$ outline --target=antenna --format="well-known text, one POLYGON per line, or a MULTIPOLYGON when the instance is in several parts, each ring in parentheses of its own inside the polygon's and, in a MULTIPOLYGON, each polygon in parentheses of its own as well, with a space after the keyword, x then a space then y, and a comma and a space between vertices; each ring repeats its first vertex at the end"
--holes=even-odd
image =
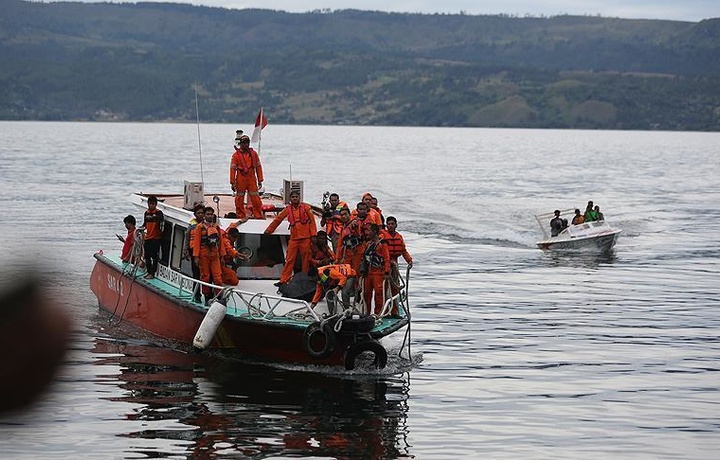
POLYGON ((200 131, 199 112, 198 98, 197 87, 197 83, 193 86, 194 90, 195 98, 196 117, 197 133, 199 154, 200 164, 200 171, 201 181, 204 185, 203 165, 202 158, 202 152, 200 131))

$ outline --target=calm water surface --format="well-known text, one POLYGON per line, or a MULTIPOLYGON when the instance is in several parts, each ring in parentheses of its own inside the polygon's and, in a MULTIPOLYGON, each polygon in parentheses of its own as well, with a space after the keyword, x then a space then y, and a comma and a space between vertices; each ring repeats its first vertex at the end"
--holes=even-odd
MULTIPOLYGON (((43 259, 57 289, 56 297, 73 316, 77 331, 67 362, 50 394, 31 411, 0 417, 0 458, 419 458, 665 458, 716 459, 720 453, 720 291, 718 280, 720 245, 719 133, 696 133, 285 126, 267 126, 261 150, 268 189, 279 190, 283 178, 305 179, 305 201, 319 203, 324 190, 336 191, 351 204, 367 190, 377 195, 386 215, 395 215, 417 264, 410 277, 414 368, 397 374, 397 359, 386 373, 372 375, 264 365, 218 356, 188 355, 154 339, 116 325, 100 314, 87 284, 95 250, 120 251, 114 233, 123 233, 122 216, 137 212, 126 201, 131 192, 178 192, 184 180, 200 179, 197 130, 195 125, 0 122, 0 175, 6 219, 0 244, 5 273, 29 260, 43 259), (584 205, 589 199, 600 205, 608 221, 624 230, 614 252, 604 255, 543 253, 533 246, 541 235, 533 214, 584 205)), ((234 130, 251 126, 202 125, 202 172, 207 191, 225 191, 234 130)))

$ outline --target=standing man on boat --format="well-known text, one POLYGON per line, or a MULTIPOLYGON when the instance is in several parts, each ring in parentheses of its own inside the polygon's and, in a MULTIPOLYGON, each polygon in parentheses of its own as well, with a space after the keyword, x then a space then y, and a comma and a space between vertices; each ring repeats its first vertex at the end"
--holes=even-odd
POLYGON ((280 286, 287 283, 293 275, 293 271, 297 257, 300 256, 302 264, 302 272, 307 273, 310 267, 311 255, 311 237, 316 235, 317 231, 315 219, 310 205, 300 202, 300 193, 296 190, 290 191, 290 204, 277 215, 265 230, 264 234, 272 234, 283 220, 288 219, 290 230, 290 238, 287 249, 285 264, 279 281, 275 286, 280 286))
MULTIPOLYGON (((381 236, 383 243, 387 245, 390 258, 390 265, 391 269, 390 282, 391 293, 393 297, 398 294, 400 283, 400 274, 398 266, 399 256, 403 257, 409 268, 413 267, 413 260, 410 254, 407 250, 404 240, 401 234, 396 231, 397 225, 397 219, 393 216, 388 216, 386 220, 387 229, 381 231, 381 236)), ((392 314, 397 316, 397 305, 393 304, 392 314)))
MULTIPOLYGON (((222 275, 222 265, 221 260, 226 254, 225 250, 226 246, 225 238, 216 223, 216 218, 213 207, 206 207, 204 222, 198 223, 193 231, 192 242, 192 255, 195 262, 200 267, 200 280, 208 284, 212 277, 212 283, 218 286, 222 286, 223 282, 222 275)), ((207 305, 211 298, 211 289, 203 285, 202 289, 207 305)))
POLYGON ((262 202, 259 195, 259 190, 262 186, 263 178, 262 166, 258 155, 256 151, 250 147, 250 140, 249 136, 242 134, 242 130, 238 130, 236 135, 235 144, 235 150, 232 156, 230 168, 230 184, 232 189, 235 193, 235 205, 237 217, 243 221, 247 219, 245 204, 245 193, 247 192, 248 200, 251 204, 253 218, 258 219, 263 218, 262 206, 262 202))
POLYGON ((364 295, 364 300, 369 313, 374 311, 376 316, 382 314, 385 296, 384 295, 384 282, 390 278, 390 257, 387 245, 382 243, 380 236, 380 226, 374 223, 365 228, 365 236, 367 243, 366 249, 363 254, 363 262, 360 270, 360 274, 365 277, 363 289, 364 295), (371 307, 371 302, 374 297, 374 310, 371 307))
POLYGON ((365 246, 363 241, 362 228, 360 221, 356 218, 351 218, 351 213, 347 207, 341 210, 340 217, 343 225, 338 242, 339 249, 335 252, 337 264, 349 264, 357 273, 362 261, 362 257, 365 246))
POLYGON ((147 198, 147 209, 144 214, 143 227, 145 231, 144 242, 144 247, 145 263, 147 272, 145 276, 146 280, 155 278, 158 263, 162 237, 164 228, 164 215, 161 211, 157 209, 157 197, 152 195, 147 198))
POLYGON ((342 222, 340 219, 340 212, 342 208, 347 207, 347 203, 340 201, 338 193, 333 193, 329 195, 329 205, 324 211, 320 224, 325 227, 325 230, 332 244, 332 250, 336 253, 338 250, 338 239, 343 227, 342 222))
POLYGON ((558 236, 567 226, 567 220, 560 217, 561 211, 556 209, 554 212, 555 217, 550 221, 551 233, 552 237, 558 236))

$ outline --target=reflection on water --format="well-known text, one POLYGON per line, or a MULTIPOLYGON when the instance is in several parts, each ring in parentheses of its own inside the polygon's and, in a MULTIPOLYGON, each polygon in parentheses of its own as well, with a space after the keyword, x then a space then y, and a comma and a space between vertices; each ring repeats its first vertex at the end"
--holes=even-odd
MULTIPOLYGON (((111 401, 133 403, 134 410, 124 415, 128 421, 153 421, 156 428, 127 431, 121 436, 164 441, 176 447, 167 449, 176 453, 178 442, 193 456, 234 455, 250 456, 269 455, 325 456, 336 458, 396 458, 409 455, 406 424, 409 381, 407 375, 381 378, 366 376, 353 378, 287 370, 238 362, 211 356, 187 354, 147 344, 97 338, 92 352, 98 356, 95 364, 112 368, 121 394, 106 398, 111 401)), ((144 444, 140 444, 131 452, 148 454, 144 444)), ((109 375, 102 377, 106 385, 112 382, 109 375)))
POLYGON ((597 268, 604 265, 611 265, 618 260, 615 250, 611 250, 599 252, 595 251, 569 250, 563 250, 543 251, 542 261, 546 263, 550 267, 558 266, 580 268, 597 268))

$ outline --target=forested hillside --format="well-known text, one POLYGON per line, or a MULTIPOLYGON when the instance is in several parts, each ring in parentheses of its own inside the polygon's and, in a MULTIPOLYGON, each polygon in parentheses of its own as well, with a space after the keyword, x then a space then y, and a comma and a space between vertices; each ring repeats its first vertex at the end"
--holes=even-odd
POLYGON ((3 0, 0 21, 0 118, 56 120, 195 120, 194 89, 198 90, 201 118, 208 122, 248 121, 262 105, 274 123, 295 123, 629 129, 720 130, 720 18, 697 23, 591 17, 520 18, 492 16, 395 14, 349 10, 295 14, 265 10, 234 10, 173 4, 147 3, 136 4, 34 3, 17 0, 3 0))

